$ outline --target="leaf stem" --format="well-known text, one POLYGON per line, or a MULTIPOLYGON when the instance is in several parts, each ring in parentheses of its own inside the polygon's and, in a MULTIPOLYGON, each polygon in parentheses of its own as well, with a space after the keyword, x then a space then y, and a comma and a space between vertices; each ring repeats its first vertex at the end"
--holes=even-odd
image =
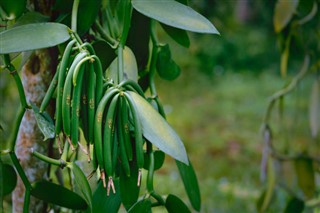
POLYGON ((31 150, 32 155, 43 161, 48 163, 51 164, 58 166, 61 166, 59 167, 64 168, 66 166, 66 162, 63 160, 59 160, 51 158, 42 154, 38 152, 33 150, 33 147, 31 150))
POLYGON ((80 0, 74 0, 72 10, 71 25, 71 29, 75 32, 77 32, 77 17, 79 4, 80 0))

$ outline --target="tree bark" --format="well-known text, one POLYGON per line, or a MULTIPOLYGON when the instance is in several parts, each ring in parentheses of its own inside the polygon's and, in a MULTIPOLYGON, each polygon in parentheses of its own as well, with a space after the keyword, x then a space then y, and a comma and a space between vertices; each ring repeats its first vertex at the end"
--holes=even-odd
MULTIPOLYGON (((48 141, 43 141, 43 136, 38 127, 32 110, 27 110, 25 114, 20 127, 15 150, 18 158, 30 182, 32 182, 46 178, 47 164, 31 156, 30 149, 32 147, 37 151, 44 154, 48 154, 48 141)), ((34 53, 23 67, 22 72, 22 82, 25 89, 25 92, 28 103, 34 103, 39 107, 56 69, 57 53, 52 49, 46 49, 44 50, 36 50, 34 53)), ((18 179, 17 187, 16 188, 12 195, 13 212, 23 212, 24 194, 25 189, 21 179, 18 179)), ((45 212, 46 206, 43 202, 31 198, 30 207, 30 212, 45 212)))

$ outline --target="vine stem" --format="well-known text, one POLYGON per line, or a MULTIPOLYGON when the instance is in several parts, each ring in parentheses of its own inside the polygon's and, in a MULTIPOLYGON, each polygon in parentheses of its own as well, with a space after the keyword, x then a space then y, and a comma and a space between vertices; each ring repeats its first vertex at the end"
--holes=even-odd
POLYGON ((116 83, 119 83, 123 81, 124 77, 124 67, 123 52, 123 44, 121 43, 120 42, 117 49, 118 57, 118 82, 116 83))
POLYGON ((25 191, 24 202, 23 209, 23 213, 27 213, 29 212, 30 198, 31 189, 26 189, 25 191))
POLYGON ((36 151, 35 152, 33 148, 31 148, 31 151, 32 155, 43 161, 53 165, 60 166, 62 168, 66 166, 66 162, 65 161, 61 159, 59 160, 51 158, 40 153, 36 151))
POLYGON ((12 150, 10 153, 10 157, 23 183, 26 189, 26 191, 31 189, 32 187, 22 167, 21 166, 19 161, 16 155, 12 150))
POLYGON ((72 10, 71 25, 71 29, 75 32, 77 32, 77 21, 78 9, 80 0, 74 0, 72 10))
POLYGON ((151 32, 152 50, 151 60, 149 68, 149 84, 150 88, 151 96, 156 97, 157 97, 157 93, 154 79, 155 75, 157 58, 158 58, 158 49, 159 49, 158 45, 158 41, 155 30, 155 26, 156 22, 153 20, 151 20, 150 23, 151 27, 150 28, 151 32))
POLYGON ((154 191, 153 183, 154 169, 154 154, 152 146, 153 145, 149 142, 147 142, 147 156, 148 154, 150 159, 147 177, 147 189, 150 194, 154 191))
POLYGON ((297 85, 307 72, 309 67, 310 62, 310 58, 309 55, 306 55, 304 59, 304 61, 300 71, 292 80, 288 86, 272 95, 269 102, 266 113, 265 113, 263 121, 263 125, 265 125, 269 122, 268 121, 270 118, 273 107, 276 101, 285 95, 289 93, 294 89, 295 89, 297 85))
POLYGON ((118 44, 118 42, 106 33, 103 28, 98 21, 95 21, 94 25, 94 29, 97 30, 97 31, 103 39, 105 39, 114 49, 118 44))

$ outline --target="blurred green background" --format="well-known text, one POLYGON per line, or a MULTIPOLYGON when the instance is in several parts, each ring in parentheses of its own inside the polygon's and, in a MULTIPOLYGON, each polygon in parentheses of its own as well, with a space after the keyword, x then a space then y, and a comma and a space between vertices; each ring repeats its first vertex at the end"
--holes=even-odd
MULTIPOLYGON (((164 43, 169 43, 174 60, 181 68, 181 75, 174 82, 166 81, 157 76, 158 91, 160 99, 164 106, 169 123, 174 127, 184 142, 191 161, 197 174, 199 180, 202 198, 202 212, 256 212, 256 203, 265 186, 260 180, 260 164, 262 148, 262 137, 259 131, 268 102, 268 97, 285 86, 289 79, 299 69, 298 65, 304 57, 298 53, 293 54, 289 64, 289 77, 283 80, 280 75, 280 49, 273 28, 272 20, 275 0, 268 1, 230 0, 224 1, 202 0, 192 0, 191 6, 211 20, 219 31, 222 36, 188 33, 192 43, 188 49, 181 47, 166 35, 158 25, 160 40, 164 43)), ((276 134, 286 141, 299 146, 299 140, 308 140, 304 135, 308 130, 307 112, 311 79, 307 78, 292 95, 286 96, 284 117, 280 122, 279 115, 275 115, 275 122, 274 126, 276 134), (292 125, 297 118, 300 122, 299 126, 292 125)), ((0 72, 1 124, 4 130, 0 135, 0 140, 4 141, 8 137, 18 106, 18 95, 13 81, 7 72, 0 72)), ((190 206, 173 159, 167 156, 165 166, 155 174, 155 188, 161 194, 172 193, 181 197, 190 206)), ((287 197, 284 192, 278 192, 278 202, 269 208, 269 212, 282 212, 286 204, 287 197)))

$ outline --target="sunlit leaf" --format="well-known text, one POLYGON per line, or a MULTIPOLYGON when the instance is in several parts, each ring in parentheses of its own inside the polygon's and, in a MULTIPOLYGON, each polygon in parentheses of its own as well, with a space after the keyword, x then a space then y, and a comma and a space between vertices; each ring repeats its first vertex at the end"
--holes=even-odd
MULTIPOLYGON (((155 151, 154 152, 154 170, 157 170, 161 168, 163 164, 165 159, 165 155, 164 152, 160 151, 161 150, 157 150, 155 151)), ((144 169, 148 170, 149 169, 150 159, 149 155, 146 153, 144 153, 144 169)))
POLYGON ((320 125, 320 85, 319 80, 316 79, 314 83, 313 84, 310 97, 309 110, 309 121, 311 132, 312 137, 317 137, 320 125))
POLYGON ((177 166, 179 170, 184 186, 190 201, 192 205, 195 210, 200 211, 201 207, 201 198, 200 191, 197 178, 194 170, 190 161, 188 166, 178 161, 176 161, 177 166))
POLYGON ((304 205, 304 201, 298 198, 294 197, 295 198, 290 199, 287 204, 286 209, 285 207, 284 213, 290 213, 294 212, 295 213, 299 213, 303 212, 305 204, 304 205))
POLYGON ((60 185, 55 184, 51 182, 45 181, 40 181, 32 184, 32 186, 31 195, 37 198, 46 202, 50 203, 64 207, 77 210, 83 210, 87 209, 88 206, 86 202, 82 197, 66 188, 60 185))
POLYGON ((200 14, 195 11, 191 8, 185 5, 173 0, 152 0, 148 1, 142 0, 132 0, 132 4, 135 9, 139 12, 147 16, 170 26, 189 31, 197 32, 201 33, 205 33, 220 34, 209 20, 208 20, 200 14))
POLYGON ((56 137, 55 136, 55 129, 53 120, 50 117, 46 112, 40 113, 38 107, 32 103, 31 104, 37 123, 39 128, 44 136, 44 141, 48 139, 56 137))
MULTIPOLYGON (((0 161, 0 176, 1 174, 0 181, 0 190, 2 190, 0 193, 0 195, 2 195, 4 196, 12 192, 14 189, 17 183, 17 175, 14 169, 11 165, 5 164, 0 161)), ((1 203, 1 199, 0 201, 1 203)))
POLYGON ((275 7, 275 13, 273 19, 274 24, 275 32, 279 32, 285 27, 286 27, 289 22, 294 14, 298 5, 299 1, 300 0, 278 0, 275 7))
POLYGON ((167 198, 166 199, 165 206, 168 212, 169 213, 182 213, 180 212, 187 213, 191 213, 191 212, 186 205, 181 199, 174 195, 170 194, 169 194, 167 198))
MULTIPOLYGON (((136 60, 134 55, 130 48, 126 46, 123 51, 124 70, 124 75, 125 79, 130 79, 136 82, 138 81, 138 69, 136 60)), ((106 73, 106 77, 112 79, 116 82, 118 82, 118 57, 112 61, 112 62, 106 73)))
POLYGON ((0 2, 0 6, 2 9, 4 13, 5 11, 6 16, 1 18, 7 18, 5 19, 11 20, 15 19, 21 15, 24 11, 26 6, 26 0, 1 0, 0 2))
POLYGON ((128 213, 149 213, 153 212, 151 210, 151 203, 150 199, 145 199, 141 200, 134 204, 128 211, 128 213))
POLYGON ((73 162, 74 163, 71 163, 67 164, 67 166, 72 172, 74 177, 74 181, 76 185, 77 188, 81 193, 82 198, 85 200, 91 210, 92 208, 92 192, 90 186, 86 177, 82 171, 78 166, 78 165, 73 162))
MULTIPOLYGON (((102 183, 101 180, 93 195, 93 208, 92 212, 100 212, 117 213, 120 207, 121 203, 120 193, 110 193, 109 197, 108 195, 107 197, 107 192, 105 188, 104 188, 102 183)), ((118 179, 114 179, 114 183, 116 192, 119 192, 119 181, 118 179)))
POLYGON ((188 35, 186 31, 163 24, 161 24, 162 27, 167 34, 174 40, 179 44, 183 46, 188 48, 190 45, 190 40, 188 35))
POLYGON ((298 180, 298 184, 301 189, 306 197, 308 198, 312 198, 314 196, 316 188, 315 181, 315 172, 313 168, 313 161, 309 158, 304 158, 302 157, 296 160, 295 161, 295 167, 298 180))
POLYGON ((14 27, 20 26, 33 23, 37 23, 48 22, 50 19, 50 17, 37 12, 31 11, 33 12, 28 12, 24 14, 24 15, 20 17, 14 25, 14 27))
POLYGON ((176 159, 186 164, 189 162, 185 148, 180 138, 170 125, 166 121, 146 100, 139 95, 133 92, 128 91, 129 95, 131 96, 135 103, 138 112, 142 127, 143 134, 145 138, 156 146, 161 150, 176 159))
POLYGON ((121 200, 124 206, 127 210, 131 208, 137 201, 139 196, 140 187, 137 186, 138 180, 138 169, 136 163, 133 161, 130 162, 130 177, 127 176, 123 168, 121 166, 120 171, 120 181, 119 179, 120 185, 120 192, 121 200))
POLYGON ((1 43, 0 50, 0 54, 5 54, 15 52, 19 52, 50 47, 55 46, 66 41, 70 38, 68 27, 62 24, 56 23, 37 23, 33 24, 28 24, 12 28, 8 30, 4 31, 0 33, 0 39, 1 43))

